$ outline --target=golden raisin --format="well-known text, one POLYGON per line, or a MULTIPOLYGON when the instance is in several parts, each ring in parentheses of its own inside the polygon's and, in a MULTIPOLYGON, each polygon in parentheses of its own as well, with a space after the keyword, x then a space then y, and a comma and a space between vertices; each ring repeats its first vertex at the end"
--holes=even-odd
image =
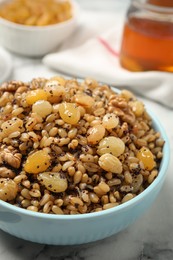
POLYGON ((120 138, 112 136, 108 136, 110 137, 106 137, 102 139, 99 143, 98 149, 97 152, 99 155, 102 155, 106 153, 109 153, 117 157, 124 153, 125 149, 125 145, 123 141, 120 138))
POLYGON ((51 114, 52 110, 52 106, 48 101, 42 100, 38 100, 40 101, 37 101, 33 104, 32 109, 33 112, 38 114, 39 115, 44 118, 45 117, 50 114, 51 114))
POLYGON ((59 82, 59 80, 54 80, 56 79, 47 81, 46 85, 45 85, 44 89, 47 93, 48 97, 48 101, 52 103, 59 103, 62 99, 62 98, 65 94, 65 90, 64 86, 62 86, 59 82))
POLYGON ((25 164, 24 169, 25 171, 29 173, 38 174, 38 173, 46 171, 47 169, 50 165, 50 157, 46 150, 39 150, 32 154, 28 156, 28 157, 25 164))
POLYGON ((63 102, 65 103, 61 103, 59 107, 59 112, 60 116, 63 120, 65 122, 73 125, 78 123, 78 122, 80 119, 80 111, 77 106, 73 103, 69 103, 63 102))
POLYGON ((86 108, 91 108, 94 104, 94 99, 91 97, 87 95, 83 94, 77 94, 76 93, 75 98, 76 103, 86 108))
POLYGON ((135 100, 137 101, 133 101, 128 104, 132 107, 132 110, 137 117, 140 117, 144 112, 144 105, 141 101, 135 100))
POLYGON ((41 100, 47 100, 47 94, 45 90, 41 89, 35 89, 37 90, 33 90, 28 93, 26 97, 26 101, 28 105, 33 105, 36 101, 41 100))
POLYGON ((109 130, 114 128, 117 127, 118 123, 119 125, 119 117, 113 113, 108 113, 104 115, 103 120, 103 126, 107 129, 109 130))
POLYGON ((50 80, 56 80, 61 86, 65 86, 66 82, 66 81, 63 77, 57 76, 53 76, 55 77, 50 78, 50 80))
POLYGON ((2 123, 1 128, 2 129, 4 134, 7 135, 8 135, 14 132, 18 131, 20 132, 23 126, 23 121, 20 119, 16 117, 15 117, 11 119, 2 123))
POLYGON ((142 160, 143 166, 144 164, 145 169, 150 171, 151 170, 155 167, 156 163, 154 159, 154 157, 152 153, 148 148, 144 147, 143 147, 138 151, 137 156, 137 157, 141 162, 142 160))
POLYGON ((88 135, 87 139, 90 144, 95 144, 97 143, 104 137, 105 133, 105 127, 103 125, 99 124, 94 126, 88 130, 88 135))
POLYGON ((56 193, 62 192, 66 190, 68 186, 67 180, 64 174, 57 172, 42 172, 44 173, 40 173, 37 177, 41 184, 42 184, 49 190, 56 193))
POLYGON ((100 157, 98 162, 101 168, 108 172, 117 173, 117 174, 121 174, 123 169, 122 166, 122 164, 118 158, 108 153, 104 154, 100 157))

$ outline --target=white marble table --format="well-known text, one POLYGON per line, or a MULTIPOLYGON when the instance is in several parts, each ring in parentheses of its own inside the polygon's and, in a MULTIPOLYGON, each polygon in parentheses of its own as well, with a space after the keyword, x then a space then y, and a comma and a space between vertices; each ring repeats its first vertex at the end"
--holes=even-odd
MULTIPOLYGON (((173 173, 173 155, 171 155, 170 163, 165 183, 157 199, 152 207, 136 222, 131 226, 122 232, 111 237, 98 242, 77 246, 48 246, 29 242, 19 239, 0 231, 0 260, 86 260, 150 260, 173 260, 173 202, 172 197, 173 173)), ((13 60, 13 72, 9 79, 29 80, 34 77, 42 76, 47 77, 55 75, 55 72, 48 69, 43 66, 40 59, 33 59, 17 56, 11 53, 13 60)), ((127 6, 128 0, 118 1, 120 0, 86 0, 77 0, 86 10, 93 9, 91 10, 101 11, 100 18, 104 16, 102 11, 110 12, 110 20, 104 23, 105 28, 110 26, 116 13, 122 12, 122 18, 127 6)), ((172 120, 173 116, 173 110, 170 110, 158 104, 143 99, 146 104, 158 115, 166 130, 170 141, 171 152, 173 152, 173 124, 172 120)), ((91 22, 94 15, 92 12, 91 17, 91 22)))

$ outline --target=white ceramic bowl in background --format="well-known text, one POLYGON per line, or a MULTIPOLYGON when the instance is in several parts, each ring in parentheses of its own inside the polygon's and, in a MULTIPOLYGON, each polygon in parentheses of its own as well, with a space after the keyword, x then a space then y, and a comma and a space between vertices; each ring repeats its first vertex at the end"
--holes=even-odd
MULTIPOLYGON (((79 10, 79 6, 77 4, 74 0, 70 0, 72 7, 72 18, 66 21, 52 25, 44 26, 30 26, 22 25, 15 23, 9 21, 0 17, 0 44, 7 49, 13 52, 18 54, 27 56, 36 57, 42 56, 46 54, 55 50, 57 46, 70 36, 73 33, 77 26, 79 10)), ((4 3, 9 1, 7 0, 0 0, 0 4, 4 3)))

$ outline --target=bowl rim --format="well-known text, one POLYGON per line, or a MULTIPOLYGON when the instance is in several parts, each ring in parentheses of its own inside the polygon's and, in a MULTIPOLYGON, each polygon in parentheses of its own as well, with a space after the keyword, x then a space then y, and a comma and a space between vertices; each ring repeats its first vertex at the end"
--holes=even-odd
MULTIPOLYGON (((4 18, 0 17, 0 24, 5 25, 13 29, 24 31, 30 31, 35 32, 42 31, 53 30, 58 28, 62 28, 67 25, 72 23, 73 21, 77 20, 78 15, 79 17, 79 12, 80 8, 78 3, 74 0, 69 0, 70 4, 71 2, 72 10, 72 16, 70 19, 63 21, 59 23, 52 24, 43 26, 35 26, 19 24, 8 20, 4 18)), ((0 1, 0 5, 2 4, 0 1)))
MULTIPOLYGON (((160 167, 158 176, 156 178, 145 190, 138 195, 132 199, 126 202, 115 207, 97 212, 86 213, 82 214, 70 215, 62 215, 48 214, 40 212, 33 212, 29 210, 24 209, 0 200, 0 207, 2 206, 1 205, 8 210, 13 211, 13 213, 18 213, 25 216, 55 221, 60 220, 66 221, 73 220, 78 220, 82 221, 83 220, 102 217, 106 217, 108 215, 116 214, 120 211, 125 211, 129 208, 134 206, 139 203, 142 199, 155 189, 162 179, 165 179, 170 157, 170 149, 169 140, 164 127, 163 127, 158 118, 155 114, 149 107, 145 105, 146 110, 151 117, 152 119, 152 124, 155 129, 160 132, 161 136, 164 140, 165 141, 163 149, 163 156, 160 167)), ((114 91, 119 93, 121 90, 117 88, 113 87, 114 91)), ((1 209, 0 212, 1 214, 1 209)))

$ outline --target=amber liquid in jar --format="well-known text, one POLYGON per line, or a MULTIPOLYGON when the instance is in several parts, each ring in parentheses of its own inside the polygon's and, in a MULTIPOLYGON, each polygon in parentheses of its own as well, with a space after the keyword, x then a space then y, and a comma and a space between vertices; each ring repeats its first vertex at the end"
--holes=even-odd
POLYGON ((123 38, 122 43, 120 57, 120 62, 123 67, 131 71, 142 71, 155 70, 173 72, 173 21, 167 22, 163 21, 159 21, 149 18, 144 18, 133 14, 129 16, 124 28, 123 38))
POLYGON ((147 0, 147 3, 159 6, 166 7, 173 7, 173 0, 147 0))

